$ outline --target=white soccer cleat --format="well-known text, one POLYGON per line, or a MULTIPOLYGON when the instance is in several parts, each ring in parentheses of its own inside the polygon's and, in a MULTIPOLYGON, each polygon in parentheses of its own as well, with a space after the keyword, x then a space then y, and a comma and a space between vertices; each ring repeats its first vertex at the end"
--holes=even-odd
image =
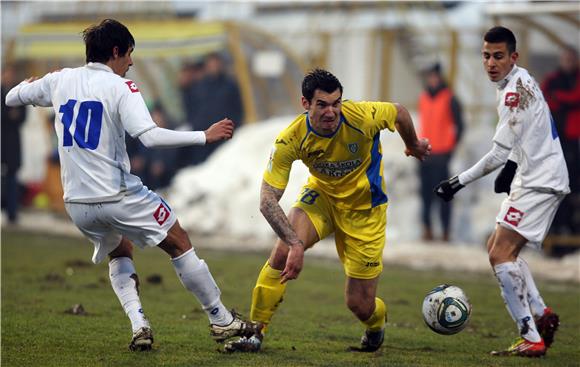
POLYGON ((151 350, 154 339, 153 338, 153 334, 152 330, 148 327, 142 327, 136 331, 133 335, 129 348, 132 351, 146 351, 151 350))
POLYGON ((227 325, 223 326, 212 324, 209 325, 210 331, 210 335, 215 341, 219 343, 233 337, 249 337, 259 331, 259 325, 245 320, 241 318, 241 315, 237 314, 233 309, 231 312, 233 319, 231 323, 227 325))

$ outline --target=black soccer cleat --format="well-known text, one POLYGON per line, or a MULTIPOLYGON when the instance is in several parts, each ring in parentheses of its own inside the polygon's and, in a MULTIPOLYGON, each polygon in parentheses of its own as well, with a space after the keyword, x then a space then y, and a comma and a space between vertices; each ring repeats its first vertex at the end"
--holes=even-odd
POLYGON ((372 331, 366 330, 361 339, 361 347, 352 347, 352 346, 348 348, 349 351, 358 352, 374 352, 378 350, 382 345, 384 341, 385 330, 384 328, 378 331, 372 331))
POLYGON ((550 307, 546 307, 542 316, 536 320, 536 324, 539 334, 543 338, 546 348, 550 347, 554 341, 555 334, 558 329, 560 323, 558 314, 554 313, 550 307))

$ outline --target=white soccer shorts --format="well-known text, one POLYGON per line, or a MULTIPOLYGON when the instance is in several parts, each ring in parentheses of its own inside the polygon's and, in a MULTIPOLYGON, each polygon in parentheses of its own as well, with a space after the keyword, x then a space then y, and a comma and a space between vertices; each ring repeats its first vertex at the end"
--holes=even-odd
POLYGON ((549 230, 559 206, 565 195, 559 195, 552 193, 538 191, 530 189, 514 189, 510 194, 502 203, 500 210, 496 218, 496 222, 505 227, 517 232, 528 240, 527 246, 537 249, 539 249, 549 230))
POLYGON ((169 230, 175 223, 177 218, 165 201, 158 195, 145 187, 139 191, 126 196, 119 201, 115 202, 84 204, 86 203, 65 203, 66 210, 75 224, 80 230, 95 246, 92 261, 96 264, 104 260, 120 243, 122 235, 141 248, 156 246, 165 239, 169 230))

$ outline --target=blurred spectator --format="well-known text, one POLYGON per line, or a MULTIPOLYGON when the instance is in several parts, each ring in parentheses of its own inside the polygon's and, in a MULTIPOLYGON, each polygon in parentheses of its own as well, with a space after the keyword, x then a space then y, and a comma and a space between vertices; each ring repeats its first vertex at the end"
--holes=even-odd
MULTIPOLYGON (((200 83, 205 74, 205 69, 203 60, 192 62, 186 62, 182 67, 178 80, 179 90, 180 88, 186 122, 182 128, 185 130, 196 130, 200 124, 197 120, 198 111, 202 102, 203 95, 200 83)), ((178 152, 175 164, 177 169, 190 165, 196 164, 202 161, 199 151, 200 146, 185 146, 187 147, 178 148, 178 152)))
POLYGON ((182 98, 182 103, 184 108, 186 123, 191 130, 197 125, 195 120, 197 112, 201 99, 200 81, 204 78, 204 62, 200 60, 195 62, 187 62, 183 65, 178 79, 178 83, 182 98))
POLYGON ((51 146, 50 150, 46 158, 46 169, 43 184, 43 191, 48 200, 48 207, 53 214, 60 215, 65 215, 66 213, 64 202, 64 193, 61 178, 61 170, 60 159, 58 149, 58 140, 56 132, 54 130, 55 114, 51 111, 46 117, 44 121, 48 136, 50 136, 51 146))
MULTIPOLYGON (((212 53, 206 56, 204 64, 204 70, 205 74, 199 85, 200 96, 197 105, 197 110, 193 119, 195 130, 206 130, 213 122, 224 118, 228 118, 232 120, 237 124, 241 123, 243 119, 243 108, 240 94, 238 86, 235 80, 228 75, 225 68, 223 57, 218 53, 212 53)), ((197 164, 206 160, 221 143, 202 146, 195 146, 193 150, 192 164, 197 164)))
POLYGON ((21 165, 21 141, 20 130, 26 118, 26 106, 14 107, 10 107, 6 106, 5 101, 6 94, 17 82, 15 66, 7 64, 2 68, 1 81, 1 185, 1 208, 6 211, 8 217, 8 221, 13 224, 17 222, 20 193, 17 175, 19 169, 21 165))
POLYGON ((552 231, 564 234, 580 234, 580 174, 579 169, 580 163, 580 79, 578 53, 574 48, 568 47, 561 51, 558 69, 549 75, 543 83, 541 87, 552 114, 559 136, 569 173, 571 193, 564 199, 554 220, 552 231))
MULTIPOLYGON (((130 158, 131 170, 132 173, 141 177, 143 182, 149 189, 154 190, 160 189, 168 186, 175 173, 176 169, 177 149, 148 149, 137 139, 133 139, 126 135, 126 141, 127 151, 130 158)), ((164 108, 159 102, 155 102, 150 109, 152 119, 156 122, 159 127, 171 129, 173 126, 167 113, 164 108)))
POLYGON ((442 227, 442 241, 450 241, 451 203, 438 200, 434 201, 435 194, 431 190, 440 182, 449 178, 449 164, 453 153, 462 135, 463 127, 460 103, 446 84, 441 73, 441 65, 437 63, 424 71, 424 77, 425 89, 419 97, 419 137, 429 139, 432 149, 431 156, 419 165, 421 186, 423 236, 423 240, 430 241, 434 239, 431 216, 432 204, 439 205, 440 219, 442 227))

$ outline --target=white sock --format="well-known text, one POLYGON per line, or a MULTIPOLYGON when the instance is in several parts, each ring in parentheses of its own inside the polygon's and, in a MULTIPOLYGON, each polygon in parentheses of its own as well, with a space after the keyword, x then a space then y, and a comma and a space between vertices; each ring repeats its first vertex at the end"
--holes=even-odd
POLYGON ((536 319, 542 316, 546 307, 546 305, 538 290, 527 263, 522 257, 518 257, 516 262, 520 269, 524 277, 525 283, 526 284, 528 300, 532 314, 536 319))
POLYGON ((143 327, 150 327, 149 323, 144 314, 138 292, 138 279, 132 259, 125 257, 113 258, 109 263, 109 275, 112 287, 120 302, 124 310, 131 322, 133 333, 143 327))
POLYGON ((231 312, 227 310, 221 301, 220 297, 221 293, 205 262, 198 258, 193 248, 192 249, 177 257, 171 260, 179 278, 186 289, 193 293, 201 304, 209 319, 210 323, 222 326, 230 324, 233 320, 231 312))
POLYGON ((530 342, 539 342, 541 338, 536 328, 535 322, 532 316, 528 302, 526 284, 522 273, 517 263, 513 262, 507 262, 494 266, 494 271, 500 285, 502 297, 511 315, 516 321, 520 335, 530 342))

